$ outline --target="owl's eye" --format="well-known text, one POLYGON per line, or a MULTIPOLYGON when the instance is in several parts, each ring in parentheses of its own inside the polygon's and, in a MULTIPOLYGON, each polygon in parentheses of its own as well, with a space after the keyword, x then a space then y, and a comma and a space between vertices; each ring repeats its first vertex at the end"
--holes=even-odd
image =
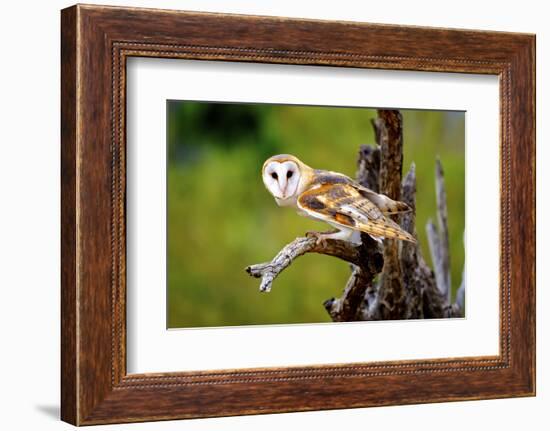
POLYGON ((272 178, 276 180, 278 179, 278 176, 276 172, 273 172, 271 175, 272 178))
POLYGON ((286 175, 287 179, 290 179, 292 177, 293 173, 293 171, 289 170, 286 175))

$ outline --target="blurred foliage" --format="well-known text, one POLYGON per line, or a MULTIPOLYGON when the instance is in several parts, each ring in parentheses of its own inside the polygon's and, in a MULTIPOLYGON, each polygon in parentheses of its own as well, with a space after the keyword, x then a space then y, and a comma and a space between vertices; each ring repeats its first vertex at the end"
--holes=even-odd
MULTIPOLYGON (((243 269, 248 265, 270 260, 285 244, 309 230, 327 230, 330 226, 298 216, 291 208, 279 208, 262 183, 260 171, 264 160, 273 154, 292 153, 312 167, 338 171, 354 177, 359 144, 375 143, 370 119, 377 117, 374 109, 356 108, 212 103, 168 101, 168 328, 181 327, 330 322, 322 304, 325 299, 340 295, 350 272, 347 264, 332 257, 310 254, 303 256, 278 277, 270 294, 259 294, 259 281, 248 276, 243 269)), ((425 231, 426 220, 436 217, 434 177, 435 157, 440 156, 444 168, 448 202, 453 292, 460 284, 464 258, 462 238, 465 215, 465 158, 464 113, 457 112, 402 110, 404 121, 404 175, 414 161, 417 174, 417 229, 426 261, 431 262, 425 231)))

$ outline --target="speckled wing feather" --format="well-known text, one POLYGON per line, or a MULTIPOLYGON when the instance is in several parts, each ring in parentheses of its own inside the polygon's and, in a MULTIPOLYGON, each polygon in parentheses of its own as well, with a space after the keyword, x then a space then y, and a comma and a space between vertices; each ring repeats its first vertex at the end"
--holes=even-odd
POLYGON ((384 215, 391 215, 405 213, 411 211, 411 209, 405 202, 395 201, 385 195, 377 193, 370 189, 361 185, 352 179, 345 175, 335 172, 323 170, 315 170, 314 172, 316 176, 312 182, 312 185, 334 184, 346 184, 351 186, 357 190, 362 196, 376 205, 384 215))
POLYGON ((317 185, 304 192, 298 197, 297 204, 300 209, 312 217, 334 224, 364 232, 376 237, 394 238, 413 242, 417 242, 413 236, 401 229, 399 225, 387 217, 377 205, 367 198, 354 185, 343 183, 323 184, 317 185))

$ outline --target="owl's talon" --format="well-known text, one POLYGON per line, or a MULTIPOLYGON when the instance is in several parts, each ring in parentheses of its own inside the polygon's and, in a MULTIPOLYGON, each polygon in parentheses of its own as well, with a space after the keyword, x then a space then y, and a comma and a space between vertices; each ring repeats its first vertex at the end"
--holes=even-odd
MULTIPOLYGON (((306 233, 306 237, 309 238, 315 238, 316 240, 316 246, 319 246, 324 240, 321 233, 316 231, 307 231, 306 233)), ((325 245, 327 244, 323 244, 323 246, 325 245)))
POLYGON ((327 246, 326 238, 335 232, 336 231, 323 232, 313 231, 310 231, 306 232, 306 237, 311 238, 311 237, 316 238, 316 246, 321 246, 324 248, 328 247, 327 246))
POLYGON ((319 232, 313 231, 307 231, 305 235, 307 238, 316 237, 318 236, 319 232))

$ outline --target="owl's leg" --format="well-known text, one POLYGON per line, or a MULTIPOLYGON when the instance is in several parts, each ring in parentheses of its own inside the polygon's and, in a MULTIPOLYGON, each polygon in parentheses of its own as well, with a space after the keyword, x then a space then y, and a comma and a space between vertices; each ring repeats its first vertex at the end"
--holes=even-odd
POLYGON ((352 229, 341 228, 339 229, 325 232, 309 231, 306 234, 306 236, 311 237, 315 237, 317 240, 317 245, 326 246, 326 240, 329 239, 345 241, 350 241, 353 233, 352 229))
POLYGON ((311 237, 316 238, 316 245, 322 245, 324 248, 326 245, 326 236, 328 236, 340 232, 337 230, 332 230, 327 232, 309 231, 306 232, 306 237, 311 237))

